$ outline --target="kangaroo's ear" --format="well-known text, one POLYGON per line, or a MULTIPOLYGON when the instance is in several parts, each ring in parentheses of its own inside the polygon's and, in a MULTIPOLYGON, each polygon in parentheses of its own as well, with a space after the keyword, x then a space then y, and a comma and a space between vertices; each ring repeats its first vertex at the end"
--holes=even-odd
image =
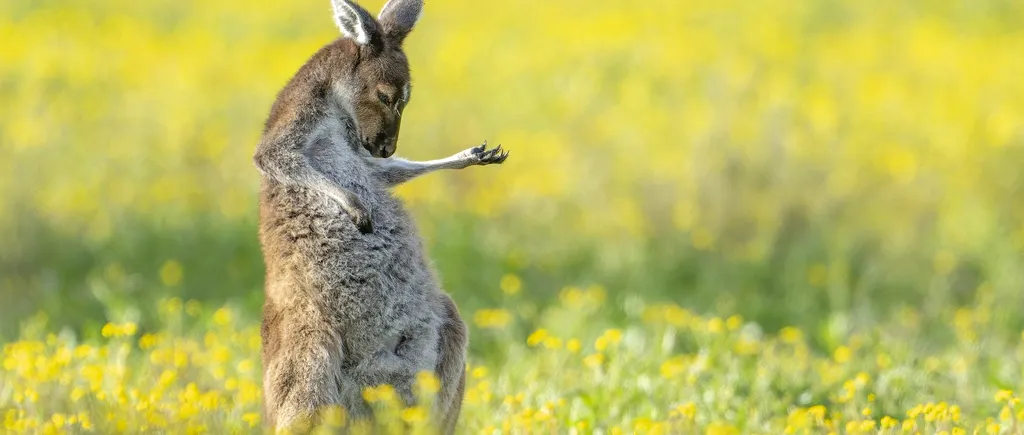
POLYGON ((389 0, 382 9, 379 15, 378 20, 386 37, 390 39, 394 42, 400 44, 404 39, 412 30, 422 13, 423 7, 423 0, 389 0))
POLYGON ((367 11, 357 4, 348 0, 331 0, 334 12, 334 19, 344 37, 351 39, 360 45, 368 45, 379 36, 379 29, 378 25, 371 15, 367 11))

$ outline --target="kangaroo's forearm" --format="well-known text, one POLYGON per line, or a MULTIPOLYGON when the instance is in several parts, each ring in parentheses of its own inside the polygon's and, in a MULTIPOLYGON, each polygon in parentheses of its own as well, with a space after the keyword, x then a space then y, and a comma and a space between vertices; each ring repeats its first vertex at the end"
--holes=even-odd
POLYGON ((394 157, 377 161, 378 165, 375 172, 376 176, 380 180, 388 187, 393 187, 430 172, 445 169, 463 169, 468 165, 464 158, 460 158, 457 154, 446 158, 426 161, 412 161, 394 157))
POLYGON ((277 142, 279 143, 261 143, 258 147, 254 159, 255 166, 265 176, 283 184, 303 187, 318 191, 340 202, 346 202, 352 194, 331 181, 327 176, 313 166, 303 146, 277 142))
POLYGON ((364 232, 370 230, 369 211, 354 193, 338 185, 313 165, 306 153, 306 147, 302 145, 285 143, 260 143, 253 159, 256 166, 264 176, 283 184, 307 188, 321 193, 336 201, 364 232))
POLYGON ((474 165, 500 164, 508 157, 508 151, 502 151, 501 145, 488 151, 486 141, 484 144, 461 152, 445 158, 420 162, 407 160, 395 157, 384 159, 369 160, 374 166, 375 177, 388 187, 396 186, 426 173, 442 169, 462 169, 474 165))

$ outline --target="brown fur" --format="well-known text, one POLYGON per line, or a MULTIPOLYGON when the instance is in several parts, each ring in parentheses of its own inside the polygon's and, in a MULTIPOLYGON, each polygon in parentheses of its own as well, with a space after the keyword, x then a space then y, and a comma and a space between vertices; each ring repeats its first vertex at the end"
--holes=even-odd
POLYGON ((467 328, 451 298, 442 291, 413 222, 389 188, 434 170, 502 163, 509 153, 478 146, 443 159, 417 163, 391 156, 396 147, 402 112, 408 99, 409 68, 400 43, 412 28, 423 2, 417 0, 391 0, 385 7, 380 24, 349 0, 333 0, 344 37, 329 44, 313 55, 277 96, 253 159, 262 176, 260 199, 260 238, 266 269, 262 335, 264 422, 275 429, 315 422, 317 412, 327 406, 341 405, 353 419, 374 418, 361 393, 367 387, 389 383, 408 406, 415 402, 413 383, 419 371, 434 371, 442 385, 433 411, 445 434, 454 432, 464 395, 467 328))

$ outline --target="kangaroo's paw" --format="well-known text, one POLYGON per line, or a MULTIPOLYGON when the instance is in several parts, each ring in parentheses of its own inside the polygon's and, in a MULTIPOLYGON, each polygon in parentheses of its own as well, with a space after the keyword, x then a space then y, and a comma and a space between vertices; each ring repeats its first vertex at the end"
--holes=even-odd
POLYGON ((363 205, 356 200, 350 198, 349 203, 343 205, 343 209, 349 216, 352 221, 357 227, 361 234, 368 234, 373 232, 373 228, 370 211, 363 205))
POLYGON ((495 148, 488 150, 486 140, 482 145, 469 149, 463 152, 471 164, 479 165, 500 164, 505 161, 509 154, 508 150, 502 150, 501 144, 495 148))
POLYGON ((373 233, 373 228, 372 221, 368 212, 362 211, 361 212, 351 215, 352 220, 356 225, 359 230, 362 234, 366 234, 373 233))

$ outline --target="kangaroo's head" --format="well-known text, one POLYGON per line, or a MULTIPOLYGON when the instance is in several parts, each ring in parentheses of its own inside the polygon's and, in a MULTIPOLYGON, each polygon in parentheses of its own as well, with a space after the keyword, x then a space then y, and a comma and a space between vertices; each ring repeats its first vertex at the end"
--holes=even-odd
POLYGON ((334 8, 334 18, 344 37, 354 43, 352 70, 349 79, 336 84, 348 98, 363 146, 374 157, 389 157, 396 151, 402 113, 410 97, 410 75, 408 62, 402 48, 403 41, 413 28, 422 12, 423 0, 391 0, 385 4, 376 20, 363 8, 350 0, 331 0, 334 8))

